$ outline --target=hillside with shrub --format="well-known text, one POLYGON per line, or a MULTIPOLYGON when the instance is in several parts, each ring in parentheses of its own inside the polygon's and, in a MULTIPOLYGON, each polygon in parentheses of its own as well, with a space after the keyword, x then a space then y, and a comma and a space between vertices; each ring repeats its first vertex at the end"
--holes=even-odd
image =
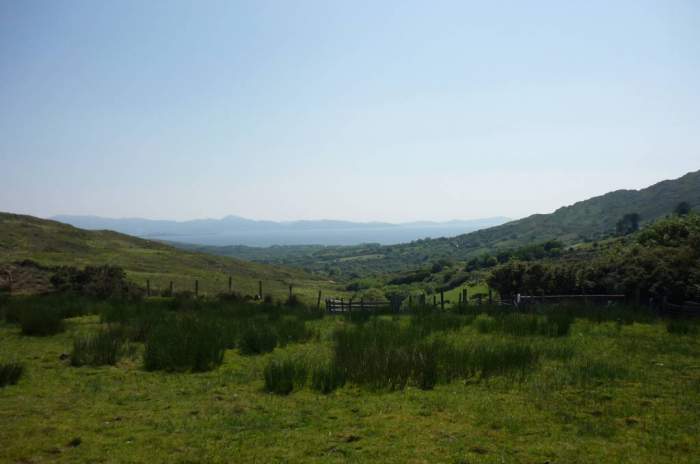
POLYGON ((243 294, 255 295, 258 291, 258 281, 263 280, 264 293, 280 298, 287 295, 289 284, 294 285, 295 291, 311 299, 320 289, 329 290, 336 288, 330 282, 314 277, 300 270, 278 266, 273 266, 178 249, 158 242, 141 239, 110 231, 87 231, 57 222, 23 215, 0 213, 0 280, 7 285, 11 275, 22 293, 33 293, 51 288, 51 277, 54 273, 53 268, 66 266, 81 269, 87 266, 115 266, 124 270, 129 281, 144 287, 148 279, 154 291, 167 289, 171 280, 176 291, 193 291, 195 279, 199 281, 199 290, 203 293, 218 293, 228 289, 228 277, 232 277, 234 290, 243 294))
POLYGON ((504 295, 519 293, 533 295, 548 294, 624 294, 646 301, 650 298, 660 301, 665 298, 678 303, 698 298, 700 294, 700 214, 693 213, 662 219, 649 225, 634 235, 602 243, 595 242, 590 246, 561 257, 526 262, 522 260, 514 259, 493 268, 488 279, 489 285, 504 295))

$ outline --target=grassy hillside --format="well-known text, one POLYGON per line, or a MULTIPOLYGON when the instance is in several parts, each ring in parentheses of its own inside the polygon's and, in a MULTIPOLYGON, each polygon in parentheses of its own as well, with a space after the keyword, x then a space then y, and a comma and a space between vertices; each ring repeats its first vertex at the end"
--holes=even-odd
POLYGON ((620 190, 563 207, 550 214, 538 214, 502 225, 450 238, 427 239, 392 246, 364 245, 349 247, 278 247, 262 248, 240 247, 199 247, 203 251, 228 256, 242 257, 256 261, 291 265, 341 278, 353 278, 364 275, 401 271, 425 266, 430 263, 442 259, 464 261, 479 255, 556 239, 567 245, 608 236, 614 233, 616 224, 626 213, 639 213, 641 225, 672 213, 679 202, 687 202, 695 211, 700 210, 700 170, 674 180, 667 180, 641 190, 620 190))
POLYGON ((332 291, 334 286, 326 280, 319 280, 300 270, 243 261, 236 259, 180 250, 161 243, 141 239, 109 231, 87 231, 60 223, 28 216, 0 213, 0 264, 30 259, 44 265, 68 265, 78 267, 107 264, 116 265, 124 268, 129 279, 143 286, 149 278, 153 289, 165 289, 172 280, 176 290, 193 290, 195 278, 199 280, 200 292, 205 293, 218 293, 227 289, 229 275, 233 278, 234 290, 246 294, 257 294, 259 279, 264 281, 264 293, 280 298, 287 294, 289 284, 294 284, 295 291, 308 299, 319 290, 332 291))

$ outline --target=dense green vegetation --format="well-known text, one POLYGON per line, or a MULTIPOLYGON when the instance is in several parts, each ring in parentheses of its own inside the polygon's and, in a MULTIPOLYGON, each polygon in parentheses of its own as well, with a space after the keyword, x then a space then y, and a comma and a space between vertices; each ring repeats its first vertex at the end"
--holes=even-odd
POLYGON ((700 210, 700 170, 674 180, 667 180, 641 190, 620 190, 563 207, 550 214, 537 214, 501 225, 454 237, 425 239, 403 244, 387 246, 372 244, 345 247, 293 246, 260 248, 252 247, 193 247, 209 253, 268 263, 294 266, 339 280, 347 280, 373 275, 399 272, 425 267, 442 259, 465 262, 485 254, 496 255, 501 252, 555 240, 566 246, 603 239, 610 236, 634 232, 636 225, 644 226, 662 217, 673 214, 683 202, 687 209, 700 210))
POLYGON ((695 368, 700 351, 697 322, 659 319, 650 310, 624 307, 537 306, 522 314, 503 307, 470 306, 448 311, 418 308, 411 314, 362 317, 327 316, 305 308, 247 303, 226 299, 165 298, 102 300, 65 294, 40 297, 15 297, 3 300, 0 310, 0 423, 0 460, 11 462, 45 461, 76 462, 98 461, 109 453, 124 461, 227 462, 233 456, 240 461, 333 462, 551 462, 692 463, 698 454, 700 374, 695 368), (66 331, 51 335, 23 335, 17 314, 52 310, 58 314, 66 331), (264 349, 249 349, 251 334, 264 327, 268 330, 264 349))
POLYGON ((580 254, 573 253, 566 259, 541 260, 530 262, 514 260, 494 268, 488 279, 489 284, 502 294, 524 293, 529 294, 580 294, 590 293, 606 294, 620 293, 646 300, 651 297, 659 301, 665 298, 678 303, 697 298, 700 294, 700 214, 693 213, 683 216, 676 216, 660 220, 648 226, 635 235, 599 246, 580 254))
MULTIPOLYGON (((258 281, 262 280, 264 284, 263 293, 277 299, 283 298, 288 292, 288 285, 293 284, 298 295, 311 303, 320 289, 327 293, 337 288, 326 279, 318 278, 297 269, 246 262, 240 260, 180 250, 161 243, 140 239, 109 231, 86 231, 53 221, 44 220, 27 216, 0 213, 0 287, 9 285, 8 275, 14 276, 13 293, 34 293, 54 289, 50 278, 54 276, 56 266, 70 266, 79 270, 87 266, 115 265, 124 270, 129 280, 144 288, 148 279, 154 292, 169 290, 169 282, 173 282, 175 291, 194 291, 195 280, 199 280, 199 292, 212 294, 227 291, 229 276, 233 279, 233 289, 243 295, 256 295, 258 291, 258 281), (18 265, 28 259, 35 263, 29 266, 18 265)), ((69 283, 81 280, 79 275, 63 275, 64 282, 69 283)))

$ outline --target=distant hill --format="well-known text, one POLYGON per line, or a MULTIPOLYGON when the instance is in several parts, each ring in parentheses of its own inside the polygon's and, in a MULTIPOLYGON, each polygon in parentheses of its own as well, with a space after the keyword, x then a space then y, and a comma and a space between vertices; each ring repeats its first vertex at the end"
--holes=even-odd
POLYGON ((129 278, 141 286, 150 278, 152 289, 165 289, 172 280, 176 290, 193 290, 195 278, 199 280, 200 291, 211 293, 227 290, 229 275, 233 278, 234 289, 245 294, 257 294, 259 279, 264 281, 264 294, 275 294, 280 299, 288 293, 288 284, 294 284, 298 291, 310 296, 315 294, 320 289, 330 289, 334 286, 327 281, 319 280, 300 270, 278 266, 272 266, 178 249, 162 243, 142 239, 110 231, 87 231, 54 221, 41 219, 29 216, 0 213, 0 265, 28 259, 35 261, 43 265, 66 265, 79 267, 108 264, 120 266, 125 269, 129 278))
POLYGON ((567 245, 605 237, 613 233, 618 220, 628 213, 638 213, 642 225, 671 213, 681 201, 688 202, 694 210, 700 210, 700 170, 674 180, 667 180, 641 190, 618 190, 561 208, 550 214, 537 214, 501 225, 447 238, 420 240, 391 246, 365 245, 350 247, 274 247, 259 249, 247 247, 198 247, 202 251, 272 263, 295 265, 309 270, 326 272, 334 276, 344 275, 352 278, 369 273, 395 272, 424 266, 441 259, 454 260, 466 260, 486 252, 491 253, 500 249, 510 249, 555 239, 567 245))
POLYGON ((231 215, 221 219, 207 219, 183 221, 154 220, 135 218, 116 219, 91 216, 53 216, 54 220, 88 230, 111 230, 144 238, 205 245, 224 246, 236 245, 259 246, 284 245, 352 245, 364 243, 394 244, 411 241, 419 238, 451 236, 505 223, 509 218, 499 217, 471 220, 457 220, 445 222, 435 222, 425 221, 396 224, 381 222, 358 222, 327 220, 309 220, 282 222, 252 220, 231 215))

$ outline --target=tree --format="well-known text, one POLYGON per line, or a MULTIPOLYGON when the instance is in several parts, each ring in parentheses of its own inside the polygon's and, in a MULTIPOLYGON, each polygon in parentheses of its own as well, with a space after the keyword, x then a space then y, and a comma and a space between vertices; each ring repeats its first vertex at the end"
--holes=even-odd
POLYGON ((675 207, 674 212, 676 215, 681 216, 685 216, 689 214, 691 210, 691 207, 689 203, 685 201, 682 201, 675 207))
POLYGON ((616 225, 616 230, 618 235, 628 235, 635 232, 639 229, 639 223, 640 217, 638 213, 628 213, 623 216, 623 218, 618 221, 616 225))

